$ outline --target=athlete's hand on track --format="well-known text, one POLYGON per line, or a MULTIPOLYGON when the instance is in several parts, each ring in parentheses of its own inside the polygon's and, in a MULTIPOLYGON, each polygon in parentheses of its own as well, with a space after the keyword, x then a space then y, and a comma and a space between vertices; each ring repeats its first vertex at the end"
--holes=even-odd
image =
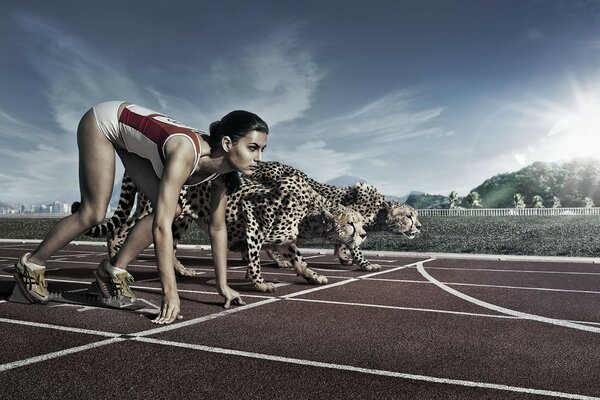
POLYGON ((159 313, 155 319, 151 321, 156 324, 169 324, 173 322, 177 319, 181 319, 184 317, 179 314, 180 310, 180 300, 177 294, 173 296, 163 296, 161 303, 161 308, 159 313))
POLYGON ((218 290, 220 295, 222 295, 226 300, 224 306, 225 310, 230 308, 232 303, 234 304, 241 305, 245 305, 245 303, 242 299, 240 294, 236 291, 232 289, 228 286, 224 287, 226 288, 219 288, 218 290))

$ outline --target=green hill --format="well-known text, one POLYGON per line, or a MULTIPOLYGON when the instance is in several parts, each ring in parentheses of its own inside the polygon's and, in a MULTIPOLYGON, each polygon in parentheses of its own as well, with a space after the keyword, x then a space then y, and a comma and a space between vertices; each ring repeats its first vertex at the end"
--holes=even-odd
MULTIPOLYGON (((600 160, 592 159, 577 159, 563 164, 540 162, 536 162, 515 172, 500 174, 488 179, 472 190, 479 194, 482 206, 488 208, 513 208, 513 196, 519 192, 524 198, 526 207, 533 207, 533 197, 537 195, 542 196, 544 207, 552 207, 555 196, 559 199, 562 207, 581 207, 586 205, 585 198, 591 198, 595 205, 600 205, 600 160)), ((448 196, 422 194, 409 197, 406 202, 416 208, 449 208, 448 196)), ((468 193, 460 193, 462 200, 468 193)), ((464 200, 459 206, 467 207, 464 200)))
POLYGON ((447 196, 440 195, 436 195, 421 193, 411 193, 406 200, 405 203, 417 209, 432 208, 449 208, 449 204, 447 196))
POLYGON ((513 207, 513 196, 517 193, 523 195, 526 206, 531 208, 534 195, 540 195, 543 199, 544 207, 552 207, 554 197, 558 198, 563 207, 580 207, 586 205, 585 198, 590 197, 596 204, 600 204, 600 160, 582 159, 560 164, 552 163, 536 162, 516 172, 497 175, 487 180, 472 190, 479 194, 484 207, 495 208, 508 208, 513 207))

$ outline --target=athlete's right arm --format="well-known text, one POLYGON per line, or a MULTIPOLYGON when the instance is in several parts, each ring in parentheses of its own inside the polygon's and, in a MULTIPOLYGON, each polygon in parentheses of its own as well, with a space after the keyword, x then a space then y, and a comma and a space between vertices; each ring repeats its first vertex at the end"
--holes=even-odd
POLYGON ((166 159, 162 177, 160 182, 157 202, 154 213, 153 230, 154 243, 163 295, 160 313, 153 322, 161 324, 173 322, 179 315, 180 307, 180 301, 178 295, 173 263, 174 257, 174 252, 172 230, 172 224, 177 212, 179 195, 182 187, 189 175, 194 162, 194 154, 190 149, 189 141, 185 139, 173 138, 167 142, 166 151, 166 159))

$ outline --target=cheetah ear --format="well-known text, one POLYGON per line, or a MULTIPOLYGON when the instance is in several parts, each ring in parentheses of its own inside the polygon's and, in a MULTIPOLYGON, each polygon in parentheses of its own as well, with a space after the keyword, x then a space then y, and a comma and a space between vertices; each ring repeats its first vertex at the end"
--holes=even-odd
POLYGON ((322 215, 324 219, 328 220, 332 220, 334 217, 332 213, 327 210, 323 210, 322 215))
POLYGON ((401 214, 406 211, 403 207, 397 206, 392 208, 391 213, 392 216, 397 216, 401 214))

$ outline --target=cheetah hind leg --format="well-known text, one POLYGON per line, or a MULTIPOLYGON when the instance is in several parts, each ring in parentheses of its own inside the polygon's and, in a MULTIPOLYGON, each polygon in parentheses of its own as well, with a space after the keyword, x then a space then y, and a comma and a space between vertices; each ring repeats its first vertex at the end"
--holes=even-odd
POLYGON ((293 267, 292 263, 283 257, 281 255, 277 250, 278 249, 266 249, 266 252, 269 257, 276 263, 278 268, 291 268, 293 267))
POLYGON ((281 253, 285 258, 289 259, 292 264, 297 275, 302 277, 310 283, 312 284, 319 285, 328 284, 328 279, 324 276, 319 274, 309 268, 303 258, 298 248, 293 244, 288 245, 290 246, 280 247, 281 253))
POLYGON ((247 246, 240 246, 235 248, 236 250, 240 251, 242 260, 248 264, 246 271, 245 280, 251 280, 254 288, 257 291, 263 293, 275 292, 276 290, 275 283, 271 282, 266 282, 260 273, 259 263, 257 263, 255 259, 254 263, 251 259, 247 246))

